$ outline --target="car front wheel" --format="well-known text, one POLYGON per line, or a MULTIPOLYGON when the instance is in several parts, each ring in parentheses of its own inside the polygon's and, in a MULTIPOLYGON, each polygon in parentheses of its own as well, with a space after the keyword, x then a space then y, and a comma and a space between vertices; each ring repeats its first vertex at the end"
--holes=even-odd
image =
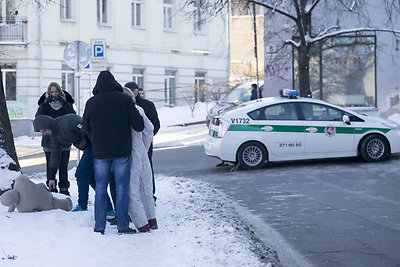
POLYGON ((238 153, 238 161, 241 166, 245 169, 255 169, 259 168, 265 163, 266 157, 266 151, 265 149, 260 143, 256 142, 249 142, 244 144, 239 148, 238 153))
POLYGON ((365 161, 374 162, 380 161, 385 159, 388 153, 388 145, 386 139, 379 135, 374 134, 365 138, 362 142, 360 146, 360 154, 361 156, 365 161))

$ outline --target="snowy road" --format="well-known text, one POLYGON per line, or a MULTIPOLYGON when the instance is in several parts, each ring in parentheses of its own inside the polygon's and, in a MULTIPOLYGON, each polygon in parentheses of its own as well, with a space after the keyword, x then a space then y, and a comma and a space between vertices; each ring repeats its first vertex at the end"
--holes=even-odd
MULTIPOLYGON (((207 182, 224 192, 261 219, 260 229, 267 224, 279 232, 287 242, 310 262, 318 266, 396 266, 400 265, 400 181, 400 156, 396 156, 389 160, 378 163, 366 163, 356 158, 269 164, 260 170, 231 172, 231 167, 214 167, 218 160, 205 156, 202 146, 192 147, 173 150, 158 151, 153 155, 157 173, 183 176, 207 182)), ((283 248, 276 248, 282 261, 286 244, 282 243, 283 248)), ((268 237, 268 241, 272 241, 276 246, 279 242, 268 237)))

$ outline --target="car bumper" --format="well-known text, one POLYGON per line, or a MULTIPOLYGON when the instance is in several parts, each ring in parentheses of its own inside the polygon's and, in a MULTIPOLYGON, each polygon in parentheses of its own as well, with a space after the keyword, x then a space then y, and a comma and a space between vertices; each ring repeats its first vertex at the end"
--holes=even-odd
POLYGON ((227 148, 230 146, 224 146, 223 145, 224 139, 220 138, 216 138, 208 135, 204 143, 204 145, 205 153, 209 156, 215 157, 218 158, 223 161, 234 162, 236 161, 236 153, 234 149, 231 148, 233 147, 227 148), (226 148, 222 150, 222 147, 226 148))
POLYGON ((390 144, 391 152, 392 154, 399 153, 400 153, 400 130, 393 130, 389 132, 388 132, 387 136, 388 136, 390 144))

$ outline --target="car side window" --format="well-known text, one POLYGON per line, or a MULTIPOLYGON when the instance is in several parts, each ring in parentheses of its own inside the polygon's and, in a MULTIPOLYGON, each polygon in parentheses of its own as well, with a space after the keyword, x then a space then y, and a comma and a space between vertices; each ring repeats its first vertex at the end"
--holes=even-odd
POLYGON ((269 106, 259 109, 253 111, 248 113, 249 117, 253 119, 254 120, 298 120, 296 109, 294 103, 281 103, 283 104, 278 104, 269 106))
POLYGON ((301 103, 300 105, 304 115, 304 119, 307 121, 341 121, 344 113, 343 111, 335 108, 320 104, 306 103, 301 103))

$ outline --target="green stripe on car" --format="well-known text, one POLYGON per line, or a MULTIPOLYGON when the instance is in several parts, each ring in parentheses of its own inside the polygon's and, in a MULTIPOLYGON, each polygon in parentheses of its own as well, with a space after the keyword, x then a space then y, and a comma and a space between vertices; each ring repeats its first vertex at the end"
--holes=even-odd
MULTIPOLYGON (((305 129, 309 127, 313 127, 317 129, 316 133, 325 133, 325 126, 304 126, 282 125, 253 125, 247 124, 249 125, 237 124, 231 124, 228 131, 260 131, 264 132, 262 128, 268 126, 272 128, 271 130, 266 132, 305 132, 305 129)), ((337 134, 351 134, 355 133, 358 134, 362 134, 368 131, 376 130, 381 132, 386 133, 390 131, 390 129, 384 128, 376 128, 346 127, 335 127, 337 134)))

